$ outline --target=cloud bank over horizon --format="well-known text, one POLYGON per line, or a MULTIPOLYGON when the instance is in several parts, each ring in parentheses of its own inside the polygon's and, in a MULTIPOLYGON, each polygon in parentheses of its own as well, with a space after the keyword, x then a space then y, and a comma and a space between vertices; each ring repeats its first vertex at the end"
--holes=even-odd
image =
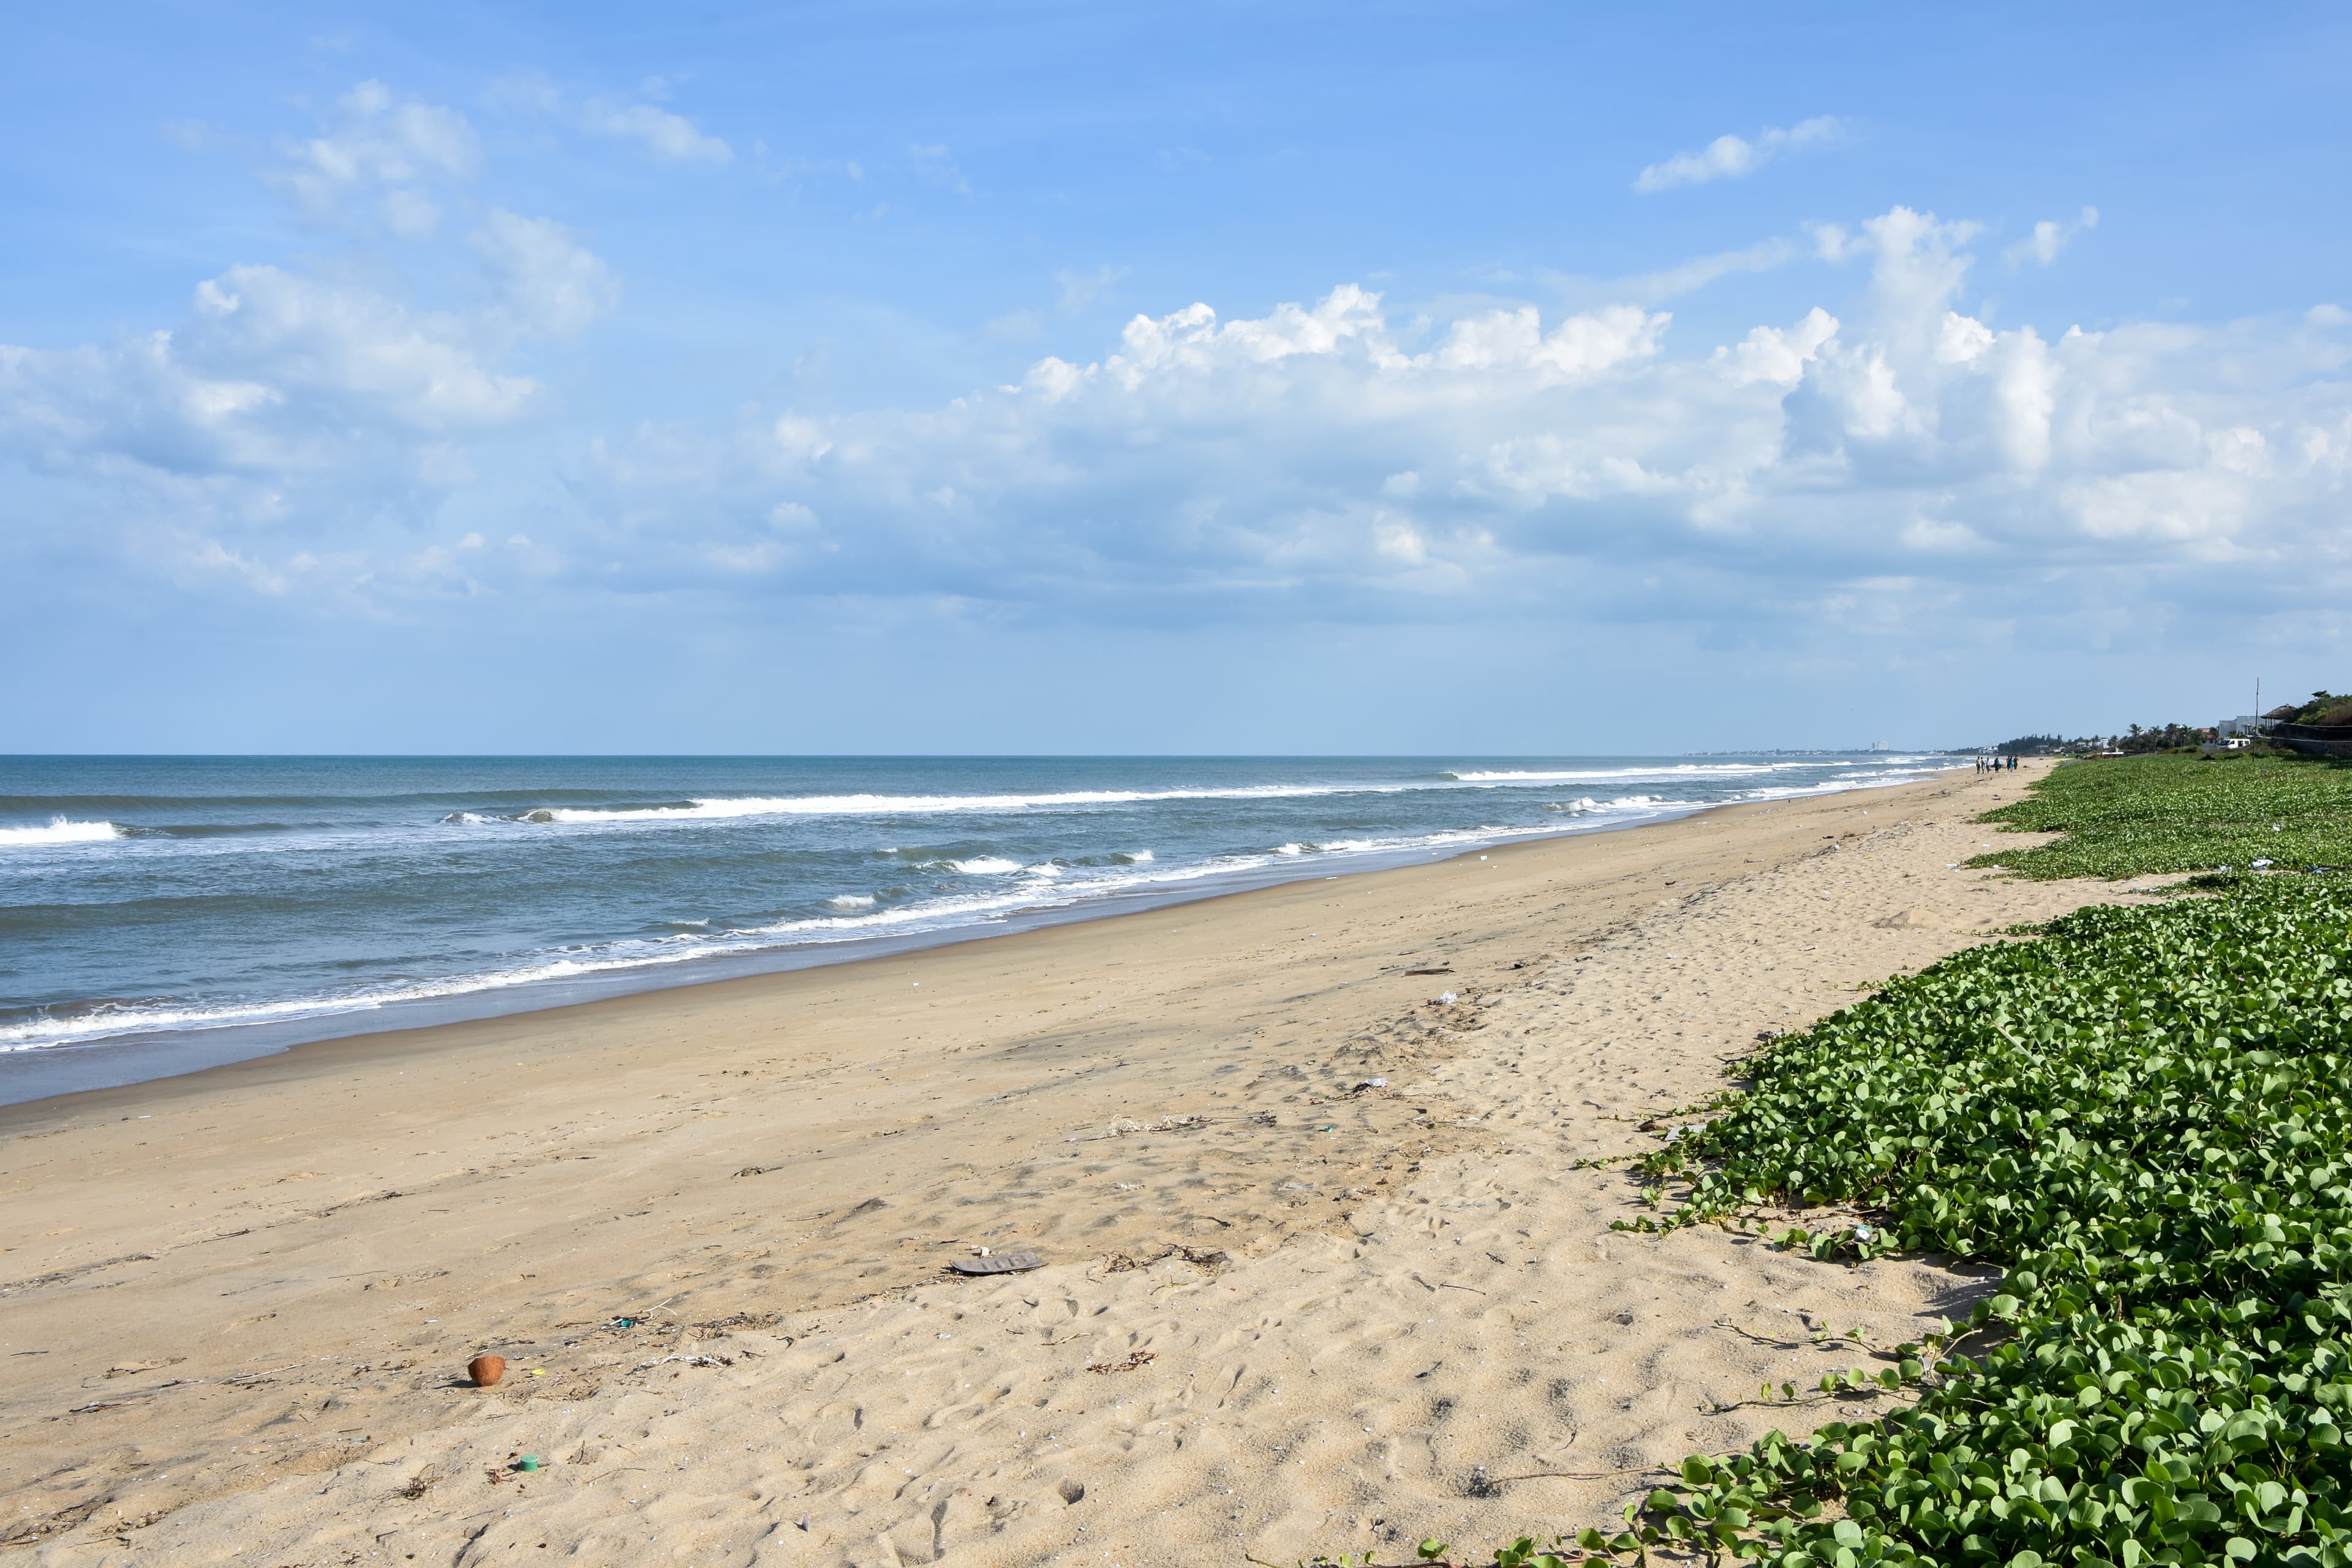
MULTIPOLYGON (((531 626, 574 639, 625 623, 635 637, 928 620, 951 638, 1010 631, 1065 646, 1299 627, 1559 628, 1673 639, 1693 668, 1737 651, 1822 668, 1864 666, 1920 641, 1966 647, 2032 626, 2043 645, 2096 651, 2166 636, 2220 605, 2255 623, 2350 587, 2341 511, 2352 469, 2352 317, 2332 295, 2219 319, 2191 310, 2051 314, 2042 279, 2116 263, 2106 194, 2034 213, 1900 200, 1862 208, 1803 204, 1680 246, 1638 241, 1608 275, 1570 250, 1444 289, 1357 269, 1286 270, 1253 309, 1117 245, 1037 258, 1016 309, 974 308, 942 367, 863 395, 841 378, 887 322, 865 304, 835 309, 797 352, 690 316, 658 232, 597 216, 614 202, 734 204, 763 192, 835 193, 845 224, 886 226, 899 209, 984 215, 1005 175, 947 140, 908 133, 873 162, 783 153, 662 77, 623 87, 523 69, 488 75, 469 100, 357 73, 318 100, 310 129, 270 134, 173 119, 161 134, 201 157, 236 159, 282 214, 286 238, 182 277, 179 308, 79 339, 0 341, 0 454, 19 500, 0 558, 64 597, 134 599, 328 647, 344 627, 413 628, 446 643, 531 626), (695 366, 726 366, 724 396, 700 395, 695 366)), ((1712 199, 1780 158, 1854 142, 1846 117, 1812 116, 1644 165, 1633 198, 1712 199)), ((1171 179, 1209 160, 1160 153, 1171 179)))
MULTIPOLYGON (((555 392, 515 363, 530 340, 577 336, 617 307, 622 281, 561 224, 488 205, 446 240, 467 305, 437 310, 393 290, 253 262, 196 282, 182 321, 117 342, 51 350, 0 345, 0 443, 32 469, 64 481, 110 481, 132 505, 80 540, 194 592, 299 597, 328 615, 448 592, 459 560, 467 592, 535 596, 667 592, 683 584, 748 604, 804 596, 947 598, 1034 617, 1203 623, 1278 616, 1427 618, 1553 604, 1601 618, 1822 617, 1868 626, 1970 590, 2038 598, 2102 601, 2124 580, 2154 594, 2210 592, 2216 576, 2342 564, 2332 513, 2352 460, 2344 311, 2322 302, 2297 318, 2209 325, 1995 326, 1961 308, 1982 227, 1899 205, 1857 224, 1813 226, 1828 307, 1678 351, 1670 313, 1627 301, 1567 314, 1522 300, 1408 318, 1356 282, 1255 317, 1223 318, 1207 302, 1131 318, 1096 359, 1039 358, 1022 377, 922 409, 747 412, 725 428, 675 422, 597 432, 572 453, 565 521, 488 545, 478 531, 393 554, 362 523, 393 486, 415 531, 477 475, 471 444, 530 417, 555 392)), ((365 83, 344 97, 345 129, 299 146, 280 176, 313 211, 373 215, 471 171, 474 139, 464 116, 365 83)), ((2046 266, 2097 216, 2039 223, 2007 254, 2046 266)))

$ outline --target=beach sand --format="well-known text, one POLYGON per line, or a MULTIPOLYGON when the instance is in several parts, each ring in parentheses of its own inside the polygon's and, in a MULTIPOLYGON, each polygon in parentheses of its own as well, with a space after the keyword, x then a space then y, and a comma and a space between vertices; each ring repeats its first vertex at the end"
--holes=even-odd
POLYGON ((172 1080, 0 1110, 0 1537, 36 1563, 1190 1563, 1372 1550, 1395 1563, 1426 1534, 1470 1546, 1610 1521, 1657 1464, 1886 1405, 1884 1397, 1790 1409, 1715 1407, 1871 1359, 1847 1331, 1888 1346, 1966 1307, 1983 1281, 1913 1260, 1826 1266, 1710 1226, 1652 1237, 1609 1229, 1647 1211, 1633 1177, 1574 1161, 1655 1146, 1644 1121, 1722 1089, 1725 1060, 1855 999, 1860 985, 2119 889, 1951 868, 1993 838, 1968 818, 2021 790, 2032 771, 1777 803, 839 966, 311 1047, 172 1080), (1033 1248, 1045 1268, 986 1279, 945 1272, 980 1249, 1033 1248), (485 1350, 509 1363, 497 1388, 467 1386, 463 1367, 485 1350))

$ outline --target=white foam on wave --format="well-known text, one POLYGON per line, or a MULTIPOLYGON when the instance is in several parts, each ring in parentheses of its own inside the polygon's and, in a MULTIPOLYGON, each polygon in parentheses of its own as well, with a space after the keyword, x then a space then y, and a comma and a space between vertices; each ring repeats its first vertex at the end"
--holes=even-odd
POLYGON ((961 860, 951 860, 946 863, 950 869, 963 875, 1003 875, 1021 871, 1024 868, 1020 862, 999 857, 983 856, 961 860))
MULTIPOLYGON (((1272 851, 1220 856, 1181 865, 1072 868, 1062 881, 1026 877, 987 889, 899 905, 845 910, 712 935, 700 932, 621 941, 569 950, 564 955, 505 970, 326 996, 250 1004, 121 1005, 0 1026, 0 1054, 77 1045, 123 1035, 219 1028, 370 1012, 408 1002, 440 1000, 478 993, 788 947, 839 944, 880 935, 962 929, 1026 911, 1043 911, 1120 895, 1261 872, 1289 860, 1272 851)), ((1538 828, 1494 829, 1352 842, 1348 847, 1394 852, 1550 831, 1538 828)))
POLYGON ((838 910, 848 911, 874 907, 877 900, 872 895, 837 895, 826 900, 827 906, 838 910))
POLYGON ((963 795, 891 795, 866 794, 819 796, 698 798, 686 805, 637 807, 544 807, 523 813, 516 821, 573 825, 713 820, 774 816, 894 816, 1127 805, 1167 801, 1311 798, 1343 794, 1394 794, 1411 787, 1403 784, 1274 785, 1160 791, 1115 790, 963 795))
POLYGON ((1853 771, 1841 776, 1805 784, 1761 787, 1743 792, 1738 798, 1744 801, 1778 800, 1886 787, 1923 780, 1938 772, 1950 771, 1966 764, 1923 758, 1922 765, 1853 771))
POLYGON ((1443 783, 1275 784, 1158 790, 1102 790, 946 795, 853 794, 834 795, 710 797, 659 805, 541 807, 501 819, 459 811, 444 819, 454 824, 476 825, 502 820, 535 825, 588 826, 722 821, 772 816, 907 816, 1068 809, 1183 801, 1312 799, 1335 795, 1391 795, 1452 786, 1518 787, 1591 780, 1686 779, 1727 778, 1843 764, 1828 759, 1728 763, 1678 763, 1610 768, 1465 771, 1442 773, 1443 783))
POLYGON ((238 1026, 373 1011, 407 1002, 426 1001, 721 953, 729 949, 707 940, 662 954, 586 961, 560 959, 506 971, 363 991, 342 996, 293 998, 266 1003, 105 1006, 65 1017, 38 1018, 0 1026, 0 1055, 82 1043, 124 1035, 238 1026))
POLYGON ((28 847, 110 841, 128 836, 123 828, 109 821, 89 822, 73 821, 58 815, 45 826, 7 827, 0 826, 0 847, 28 847))
POLYGON ((1445 775, 1464 784, 1529 784, 1598 780, 1669 779, 1747 776, 1799 768, 1835 765, 1820 763, 1780 762, 1776 763, 1670 763, 1647 766, 1592 769, 1469 771, 1445 775))

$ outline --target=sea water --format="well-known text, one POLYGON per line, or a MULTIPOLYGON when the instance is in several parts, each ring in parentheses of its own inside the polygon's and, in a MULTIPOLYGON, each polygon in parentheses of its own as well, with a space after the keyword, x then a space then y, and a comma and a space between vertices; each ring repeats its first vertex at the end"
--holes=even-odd
POLYGON ((836 960, 1266 884, 1433 858, 1516 839, 1629 825, 1716 805, 1855 788, 1920 776, 1946 761, 1920 755, 1847 754, 1559 759, 257 758, 0 758, 0 1103, 93 1084, 138 1080, 331 1036, 553 1005, 615 992, 836 960))

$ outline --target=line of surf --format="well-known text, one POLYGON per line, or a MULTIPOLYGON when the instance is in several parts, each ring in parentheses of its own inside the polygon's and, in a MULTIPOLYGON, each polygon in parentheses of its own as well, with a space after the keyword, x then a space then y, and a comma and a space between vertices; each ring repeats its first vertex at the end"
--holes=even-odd
MULTIPOLYGON (((661 937, 619 939, 538 955, 510 968, 363 988, 341 994, 214 1005, 110 1005, 0 1025, 0 1056, 92 1043, 127 1035, 147 1035, 338 1016, 603 973, 804 946, 845 944, 874 936, 952 931, 1025 910, 1058 909, 1218 879, 1242 879, 1278 866, 1303 866, 1435 852, 1562 832, 1559 823, 1285 844, 1173 865, 1156 862, 1148 850, 1135 853, 1125 867, 1068 867, 1047 860, 1026 865, 995 857, 950 863, 960 872, 987 877, 993 886, 878 909, 871 893, 840 893, 824 901, 838 913, 806 916, 716 932, 693 929, 661 937)), ((1700 808, 1703 803, 1643 799, 1584 805, 1598 824, 1611 815, 1700 808)))
POLYGON ((653 973, 698 960, 853 944, 869 937, 952 934, 1024 912, 1059 910, 1223 881, 1245 884, 1280 868, 1276 881, 1305 879, 1338 864, 1355 868, 1492 844, 1653 821, 1716 805, 1881 786, 1920 777, 1925 769, 1891 767, 1862 776, 1795 786, 1763 786, 1713 803, 1649 795, 1563 803, 1559 820, 1532 825, 1447 829, 1421 834, 1296 842, 1180 864, 1156 863, 1146 850, 1118 867, 1071 867, 1046 861, 1017 866, 999 857, 977 858, 954 868, 989 878, 995 886, 883 908, 866 892, 842 892, 824 900, 834 911, 715 932, 695 928, 659 937, 620 939, 533 955, 509 968, 358 989, 346 994, 242 1002, 106 1005, 0 1025, 0 1057, 97 1043, 126 1036, 151 1036, 341 1016, 633 970, 653 973))

